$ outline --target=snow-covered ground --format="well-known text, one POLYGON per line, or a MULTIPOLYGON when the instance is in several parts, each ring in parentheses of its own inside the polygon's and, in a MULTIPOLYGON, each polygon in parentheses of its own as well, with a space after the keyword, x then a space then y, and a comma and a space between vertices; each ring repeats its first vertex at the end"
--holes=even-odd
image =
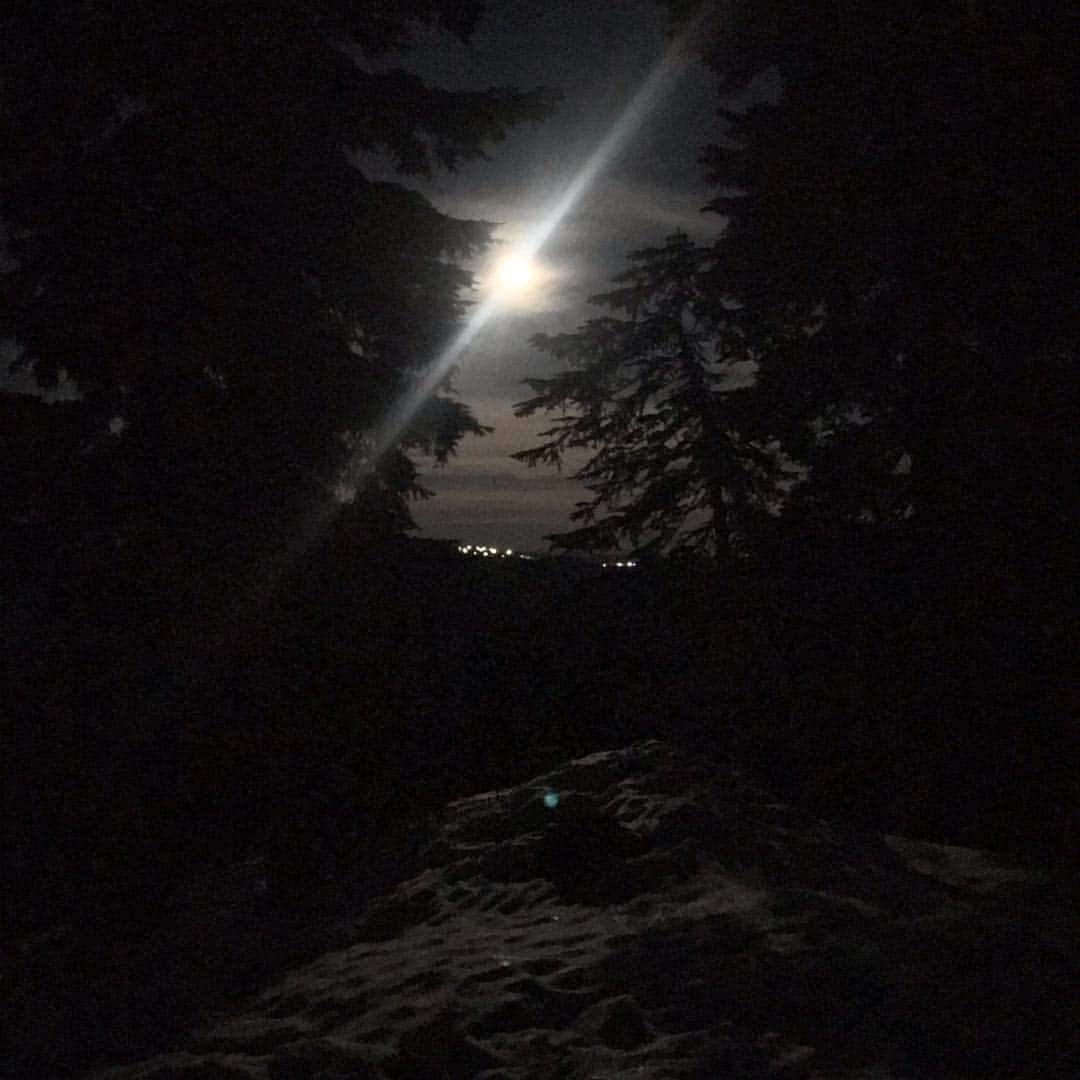
POLYGON ((1020 871, 1000 866, 984 853, 877 835, 855 835, 775 800, 730 770, 651 741, 582 758, 518 786, 452 803, 425 854, 425 870, 335 929, 330 950, 191 1035, 180 1050, 95 1074, 102 1079, 189 1080, 407 1078, 598 1080, 602 1078, 898 1078, 1074 1075, 1078 1037, 1069 1002, 1077 981, 1078 921, 1044 884, 1020 871))

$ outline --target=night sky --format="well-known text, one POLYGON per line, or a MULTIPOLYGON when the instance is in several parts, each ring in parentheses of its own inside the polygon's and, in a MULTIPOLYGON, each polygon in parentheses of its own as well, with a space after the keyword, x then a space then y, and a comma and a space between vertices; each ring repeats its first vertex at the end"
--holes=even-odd
MULTIPOLYGON (((532 334, 569 331, 600 310, 587 304, 586 297, 606 290, 631 249, 660 242, 679 228, 699 238, 714 234, 721 222, 699 210, 709 195, 697 160, 700 147, 716 136, 714 80, 696 60, 683 54, 653 107, 557 228, 539 258, 543 279, 528 295, 502 309, 475 338, 461 361, 457 388, 482 422, 496 429, 488 437, 467 439, 446 468, 425 468, 424 482, 438 495, 412 507, 424 535, 526 550, 545 549, 544 534, 568 528, 568 513, 584 492, 572 478, 573 462, 561 471, 528 468, 508 455, 534 444, 545 418, 515 419, 511 405, 530 394, 522 379, 551 372, 544 357, 527 343, 532 334)), ((453 215, 499 222, 508 248, 542 219, 615 125, 669 48, 663 13, 649 0, 597 3, 574 0, 495 0, 468 46, 435 35, 406 61, 409 68, 450 88, 481 88, 489 85, 552 86, 564 95, 559 109, 546 123, 519 128, 484 161, 419 186, 440 209, 453 215)), ((482 282, 488 263, 475 266, 482 282)))
MULTIPOLYGON (((568 529, 571 508, 586 493, 572 477, 586 457, 568 458, 562 471, 524 466, 509 455, 534 445, 547 424, 545 416, 515 419, 511 406, 530 395, 523 378, 551 374, 550 361, 528 344, 532 334, 572 331, 598 310, 586 298, 608 289, 632 249, 659 244, 677 229, 703 240, 722 228, 722 219, 699 211, 710 195, 698 159, 701 148, 720 134, 714 78, 685 48, 672 49, 664 14, 652 0, 620 0, 616 3, 575 0, 492 0, 469 44, 431 29, 412 51, 387 57, 387 67, 403 66, 447 89, 483 89, 490 86, 549 87, 563 94, 558 110, 544 123, 522 125, 490 150, 490 158, 428 179, 396 176, 388 162, 371 156, 357 162, 371 176, 405 183, 422 191, 439 210, 457 217, 499 222, 500 247, 469 267, 477 273, 476 303, 482 303, 495 261, 544 222, 598 148, 624 123, 631 103, 668 57, 664 79, 614 152, 562 218, 539 254, 535 282, 502 306, 472 339, 458 362, 457 391, 493 434, 466 438, 446 467, 421 459, 422 481, 437 497, 411 504, 421 535, 525 551, 546 549, 545 534, 568 529)), ((0 341, 0 380, 6 390, 35 392, 29 371, 5 373, 14 354, 11 341, 0 341)), ((776 95, 777 83, 766 74, 749 86, 742 100, 776 95)), ((48 399, 76 396, 78 388, 63 377, 48 399)))

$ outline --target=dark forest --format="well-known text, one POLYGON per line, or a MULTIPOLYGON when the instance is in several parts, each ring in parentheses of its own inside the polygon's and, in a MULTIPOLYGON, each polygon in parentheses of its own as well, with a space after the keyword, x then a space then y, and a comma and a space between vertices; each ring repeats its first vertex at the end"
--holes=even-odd
POLYGON ((518 412, 553 417, 542 442, 516 456, 540 469, 583 449, 589 499, 535 560, 467 559, 451 541, 417 538, 408 506, 426 495, 418 457, 449 461, 461 440, 486 430, 446 375, 386 450, 367 458, 372 432, 469 314, 471 275, 462 263, 491 244, 493 225, 444 215, 409 182, 491 155, 512 130, 546 121, 558 104, 558 86, 447 91, 397 66, 419 27, 465 38, 500 5, 443 0, 7 2, 0 17, 0 329, 40 392, 0 392, 0 641, 3 647, 3 988, 15 1075, 67 1075, 160 1046, 211 1004, 232 1000, 306 952, 310 931, 405 877, 438 809, 450 799, 499 788, 574 756, 654 737, 740 765, 773 791, 854 827, 988 849, 1075 884, 1077 809, 1077 265, 1074 52, 1077 13, 1069 3, 934 3, 659 3, 725 93, 774 68, 784 88, 778 100, 716 113, 716 142, 700 148, 704 218, 717 224, 715 241, 666 234, 629 255, 581 329, 533 340, 559 372, 530 380, 518 412), (189 882, 259 857, 268 868, 259 932, 208 947, 172 940, 167 899, 189 882), (377 151, 393 163, 398 181, 369 179, 356 156, 377 151), (77 944, 57 959, 48 947, 58 934, 77 944))

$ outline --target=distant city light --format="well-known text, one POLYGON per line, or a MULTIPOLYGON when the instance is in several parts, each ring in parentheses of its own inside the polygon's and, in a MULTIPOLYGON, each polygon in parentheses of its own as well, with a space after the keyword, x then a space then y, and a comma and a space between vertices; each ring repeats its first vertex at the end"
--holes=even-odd
MULTIPOLYGON (((532 561, 538 558, 553 557, 558 558, 558 556, 517 552, 510 548, 501 549, 494 545, 467 543, 458 543, 455 550, 461 555, 472 557, 526 560, 532 561)), ((610 562, 606 561, 598 563, 588 560, 583 560, 580 564, 598 566, 604 569, 636 569, 639 565, 639 561, 632 559, 610 562)))
POLYGON ((470 556, 508 558, 530 559, 534 556, 522 554, 517 554, 510 548, 501 550, 494 546, 479 544, 458 544, 457 551, 461 554, 470 556))

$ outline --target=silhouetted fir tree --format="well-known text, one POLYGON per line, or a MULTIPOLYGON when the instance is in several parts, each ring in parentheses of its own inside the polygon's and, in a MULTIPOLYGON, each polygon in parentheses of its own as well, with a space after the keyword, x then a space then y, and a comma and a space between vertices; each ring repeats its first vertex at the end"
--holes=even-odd
MULTIPOLYGON (((1069 730, 1068 643, 1076 641, 1077 501, 1071 489, 1078 452, 1077 349, 1080 327, 1074 63, 1080 8, 1058 0, 1019 5, 982 1, 925 3, 737 1, 715 5, 696 42, 729 94, 770 68, 779 98, 721 112, 717 141, 703 156, 715 194, 708 207, 728 220, 700 286, 704 293, 739 301, 738 325, 758 367, 743 434, 754 442, 772 442, 809 470, 785 504, 776 546, 790 586, 778 624, 795 612, 821 610, 819 621, 780 637, 792 685, 765 712, 801 721, 771 744, 793 762, 818 753, 847 756, 871 803, 893 784, 937 822, 1012 812, 1024 828, 1050 835, 1075 805, 1075 731, 1069 730), (812 647, 825 634, 828 655, 812 647)), ((695 5, 667 4, 680 17, 695 5)))
MULTIPOLYGON (((40 476, 26 514, 68 522, 74 537, 102 531, 167 577, 199 563, 235 568, 292 527, 292 515, 329 492, 349 452, 347 440, 373 426, 452 334, 471 277, 454 262, 490 241, 489 224, 448 218, 403 184, 369 180, 355 155, 368 151, 386 154, 404 177, 478 158, 514 124, 546 115, 551 97, 544 91, 447 92, 391 65, 422 23, 467 37, 482 9, 478 2, 212 3, 145 3, 19 3, 5 6, 0 42, 4 79, 0 96, 0 206, 18 267, 4 276, 0 336, 13 336, 45 385, 64 367, 79 385, 85 456, 108 451, 109 463, 83 522, 65 496, 40 476)), ((464 434, 482 430, 466 408, 444 394, 426 410, 380 464, 365 504, 407 524, 406 498, 420 491, 405 455, 410 446, 449 452, 464 434)), ((42 407, 39 425, 48 428, 54 415, 42 407)))
POLYGON ((741 327, 759 363, 756 390, 767 403, 749 436, 779 440, 787 453, 810 467, 808 480, 794 489, 790 518, 814 518, 820 530, 890 531, 917 535, 926 553, 948 552, 946 563, 1061 558, 1064 539, 1076 521, 1063 464, 1076 458, 1075 392, 1078 235, 1072 196, 1077 167, 1068 86, 1069 46, 1078 28, 1075 6, 1057 3, 1029 4, 1021 11, 1003 4, 730 3, 699 45, 729 91, 772 64, 783 88, 779 100, 725 113, 724 139, 703 156, 717 193, 708 207, 729 219, 703 289, 739 298, 741 327))
POLYGON ((745 551, 749 517, 766 512, 784 470, 774 455, 740 435, 741 405, 748 395, 738 376, 751 357, 731 313, 702 290, 700 282, 715 254, 681 233, 670 236, 663 247, 637 251, 630 256, 632 266, 614 279, 622 287, 591 299, 618 314, 591 320, 576 333, 535 336, 532 344, 569 367, 553 378, 525 380, 537 395, 515 406, 519 417, 542 411, 557 414, 541 445, 513 455, 528 464, 559 464, 567 448, 590 448, 596 453, 577 473, 595 496, 578 504, 571 519, 584 523, 578 529, 549 537, 558 547, 605 551, 627 541, 636 553, 698 551, 723 559, 745 551))
MULTIPOLYGON (((12 0, 0 9, 0 215, 13 267, 0 274, 0 338, 16 338, 40 382, 49 386, 65 368, 82 393, 78 401, 3 400, 0 493, 0 633, 17 688, 3 700, 4 773, 14 804, 4 820, 5 874, 23 880, 17 917, 46 921, 55 896, 108 891, 87 865, 124 867, 134 897, 139 873, 202 830, 225 848, 266 784, 257 755, 213 758, 220 816, 208 798, 201 826, 173 798, 177 733, 258 723, 274 710, 294 726, 320 686, 320 641, 291 642, 278 623, 234 616, 234 604, 304 548, 335 515, 335 490, 343 465, 456 332, 472 278, 458 263, 490 242, 492 225, 443 215, 406 182, 481 157, 515 125, 548 115, 552 94, 506 87, 462 93, 433 86, 394 65, 424 25, 467 38, 483 8, 472 0, 273 0, 227 3, 210 0, 12 0), (366 153, 390 160, 403 182, 373 179, 365 170, 366 153), (233 650, 218 647, 221 625, 237 631, 233 650), (49 853, 48 868, 33 865, 38 848, 49 853)), ((423 492, 410 451, 449 455, 464 434, 483 430, 445 380, 341 516, 377 537, 410 527, 407 499, 423 492)), ((360 692, 354 687, 344 745, 361 743, 360 692)), ((288 799, 266 798, 279 822, 290 815, 288 799)), ((326 757, 313 730, 311 772, 326 757)), ((331 727, 338 715, 309 718, 331 727)))
MULTIPOLYGON (((701 252, 695 283, 697 308, 712 307, 756 367, 753 391, 739 399, 739 435, 747 446, 775 446, 806 470, 784 501, 783 520, 801 539, 908 538, 947 574, 958 564, 999 573, 1021 563, 1027 576, 1040 576, 1038 561, 1067 562, 1068 537, 1077 523, 1066 463, 1076 458, 1077 221, 1069 192, 1076 173, 1066 74, 1077 16, 1069 4, 1035 4, 1021 13, 997 4, 798 3, 719 3, 696 26, 696 43, 726 96, 745 88, 755 76, 772 69, 780 98, 719 112, 720 139, 702 155, 715 193, 705 208, 726 220, 711 256, 701 252)), ((555 428, 563 442, 587 429, 599 464, 614 465, 631 446, 640 461, 636 429, 591 419, 617 408, 612 385, 574 373, 544 383, 544 395, 527 406, 572 405, 580 411, 555 428)), ((697 508, 673 487, 652 492, 672 522, 697 508)), ((621 511, 569 536, 590 543, 615 539, 621 511)), ((579 520, 593 520, 600 504, 630 492, 613 485, 609 472, 599 501, 579 507, 579 520)), ((652 289, 679 289, 679 270, 654 264, 652 289)), ((531 462, 555 459, 551 442, 521 456, 531 462)), ((676 23, 699 6, 668 2, 676 23)), ((662 442, 655 464, 674 459, 674 445, 662 442)), ((632 365, 641 347, 627 340, 625 358, 632 365)), ((574 336, 562 340, 562 354, 572 359, 574 336)))
MULTIPOLYGON (((593 450, 583 477, 597 495, 576 513, 585 528, 552 539, 597 546, 662 523, 665 539, 689 530, 703 504, 682 481, 714 474, 696 422, 665 427, 661 412, 634 411, 636 385, 659 357, 659 378, 677 375, 684 336, 703 325, 755 366, 752 386, 710 396, 732 438, 727 475, 755 476, 740 448, 766 448, 800 467, 797 481, 749 524, 764 570, 747 585, 748 657, 729 673, 749 688, 739 709, 761 722, 745 739, 753 752, 793 767, 820 758, 820 779, 869 806, 953 824, 1009 792, 1028 824, 1075 804, 1068 778, 1068 642, 1075 642, 1077 500, 1071 490, 1077 457, 1078 232, 1072 55, 1080 10, 1070 4, 826 2, 734 0, 712 4, 694 31, 699 52, 716 72, 725 103, 765 72, 779 96, 719 111, 716 143, 702 154, 713 193, 706 209, 726 219, 714 245, 692 251, 692 310, 713 321, 684 323, 641 302, 629 321, 593 321, 576 334, 536 340, 542 349, 569 362, 570 370, 533 384, 539 394, 521 408, 565 410, 541 445, 518 456, 528 462, 554 462, 569 445, 593 450), (1022 792, 1001 779, 1026 756, 1049 763, 1022 792), (744 672, 754 664, 765 673, 754 687, 744 672)), ((686 296, 686 262, 651 257, 640 271, 651 297, 686 296)), ((700 4, 669 0, 675 22, 697 13, 700 4)))

